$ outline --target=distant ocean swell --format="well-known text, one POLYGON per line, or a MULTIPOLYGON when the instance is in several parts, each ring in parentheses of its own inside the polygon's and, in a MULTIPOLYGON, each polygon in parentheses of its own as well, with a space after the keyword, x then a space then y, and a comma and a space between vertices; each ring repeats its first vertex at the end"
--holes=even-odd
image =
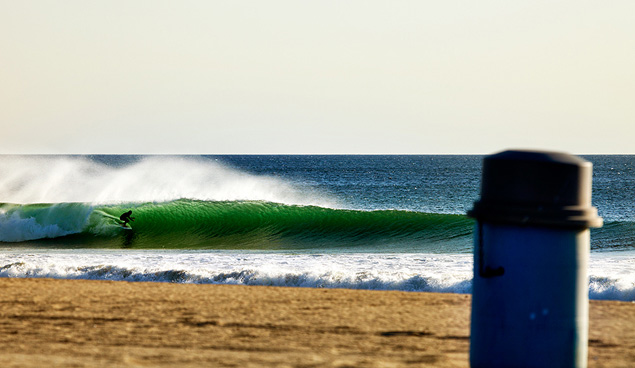
POLYGON ((591 239, 592 249, 597 250, 630 250, 635 249, 635 221, 605 221, 602 227, 591 229, 591 239))
POLYGON ((13 243, 51 240, 63 238, 65 243, 80 246, 148 248, 223 249, 307 249, 323 247, 390 245, 413 246, 430 246, 432 251, 435 246, 452 248, 443 251, 470 251, 473 221, 462 215, 435 214, 395 210, 366 211, 337 209, 314 206, 291 205, 261 201, 210 201, 181 199, 159 203, 132 203, 120 205, 94 205, 83 203, 34 204, 23 205, 11 204, 0 204, 0 241, 13 243), (128 209, 133 210, 132 231, 119 228, 116 218, 128 209))

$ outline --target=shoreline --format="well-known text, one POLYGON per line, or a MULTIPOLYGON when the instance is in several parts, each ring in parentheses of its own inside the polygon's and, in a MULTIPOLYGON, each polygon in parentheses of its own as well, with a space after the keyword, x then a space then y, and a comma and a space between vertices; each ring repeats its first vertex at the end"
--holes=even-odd
MULTIPOLYGON (((384 367, 467 367, 469 351, 469 320, 471 296, 466 294, 227 285, 172 284, 168 283, 12 278, 0 278, 0 365, 5 367, 68 366, 89 367, 93 366, 272 367, 384 367)), ((588 367, 629 367, 635 360, 635 303, 591 300, 590 305, 588 367)))

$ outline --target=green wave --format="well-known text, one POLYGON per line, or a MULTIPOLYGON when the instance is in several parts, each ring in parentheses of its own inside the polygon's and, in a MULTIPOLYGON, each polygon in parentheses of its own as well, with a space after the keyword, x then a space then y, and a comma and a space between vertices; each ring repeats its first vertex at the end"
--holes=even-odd
POLYGON ((49 244, 97 247, 224 249, 318 249, 328 247, 365 247, 388 248, 393 247, 434 250, 452 246, 452 251, 470 251, 473 221, 462 215, 436 214, 396 210, 364 211, 293 205, 256 201, 206 201, 182 199, 163 203, 135 203, 118 205, 96 206, 78 203, 74 204, 0 205, 5 218, 20 218, 25 221, 33 218, 42 228, 66 226, 58 237, 54 231, 44 232, 40 238, 23 240, 44 242, 49 244), (118 215, 132 209, 135 221, 131 223, 133 230, 124 230, 118 224, 118 215), (73 229, 73 225, 83 221, 82 225, 73 229))

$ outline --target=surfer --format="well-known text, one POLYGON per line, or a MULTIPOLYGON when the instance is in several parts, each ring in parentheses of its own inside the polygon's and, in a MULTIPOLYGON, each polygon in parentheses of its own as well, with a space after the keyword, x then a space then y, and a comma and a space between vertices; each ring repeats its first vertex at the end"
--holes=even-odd
POLYGON ((133 221, 134 221, 135 217, 131 217, 132 212, 131 210, 125 213, 120 216, 120 220, 124 223, 123 224, 122 226, 127 226, 127 223, 133 221))

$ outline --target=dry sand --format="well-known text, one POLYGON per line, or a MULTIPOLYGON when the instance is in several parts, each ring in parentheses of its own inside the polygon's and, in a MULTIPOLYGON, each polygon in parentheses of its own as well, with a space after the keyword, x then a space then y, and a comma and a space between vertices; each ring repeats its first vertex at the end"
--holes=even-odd
MULTIPOLYGON (((138 366, 171 367, 468 367, 470 299, 468 295, 401 292, 179 284, 0 278, 0 367, 119 367, 138 366)), ((635 303, 592 301, 590 309, 589 367, 635 367, 635 303)))

